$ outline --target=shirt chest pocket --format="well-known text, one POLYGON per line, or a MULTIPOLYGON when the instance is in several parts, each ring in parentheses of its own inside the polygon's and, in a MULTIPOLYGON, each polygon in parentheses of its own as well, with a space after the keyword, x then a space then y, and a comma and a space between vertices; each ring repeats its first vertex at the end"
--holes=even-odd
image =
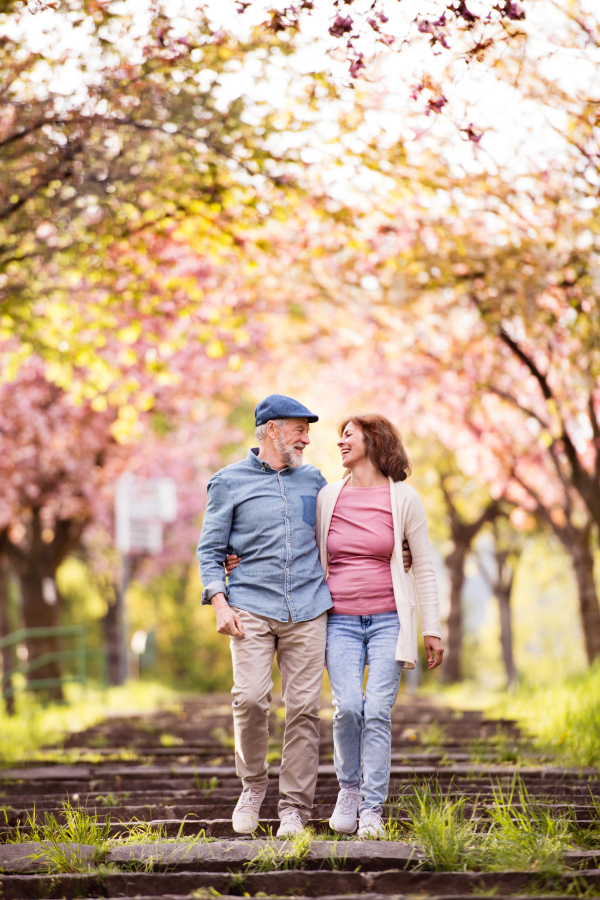
POLYGON ((312 495, 302 495, 301 497, 303 508, 303 521, 308 525, 314 527, 316 524, 316 496, 312 495))

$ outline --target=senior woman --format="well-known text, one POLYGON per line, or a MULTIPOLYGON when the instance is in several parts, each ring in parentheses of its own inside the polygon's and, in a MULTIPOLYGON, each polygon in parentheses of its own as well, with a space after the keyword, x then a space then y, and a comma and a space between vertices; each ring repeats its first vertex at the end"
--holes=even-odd
POLYGON ((391 709, 396 701, 402 668, 415 668, 417 657, 417 623, 415 588, 418 598, 429 670, 440 665, 443 654, 435 573, 430 553, 425 511, 416 491, 404 482, 411 469, 399 432, 389 420, 378 414, 354 416, 341 424, 339 446, 346 474, 342 480, 323 487, 317 498, 317 539, 320 557, 334 605, 328 617, 326 663, 332 688, 335 711, 333 719, 334 761, 340 789, 330 825, 337 832, 354 833, 358 824, 358 837, 380 837, 385 834, 382 815, 389 788, 391 757, 391 709), (402 543, 407 538, 412 556, 413 577, 403 570, 402 543), (363 693, 363 678, 367 663, 369 676, 363 693))

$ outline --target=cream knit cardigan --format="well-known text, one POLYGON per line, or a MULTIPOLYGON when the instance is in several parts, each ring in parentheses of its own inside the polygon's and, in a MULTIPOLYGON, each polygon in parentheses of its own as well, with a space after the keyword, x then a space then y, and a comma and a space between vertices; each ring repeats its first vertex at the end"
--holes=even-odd
MULTIPOLYGON (((423 635, 441 637, 439 609, 435 572, 430 552, 425 512, 421 501, 415 490, 404 482, 393 482, 390 477, 390 486, 395 545, 390 562, 394 595, 400 622, 400 630, 394 659, 403 661, 406 669, 415 668, 417 660, 417 620, 415 586, 419 602, 423 635), (407 538, 412 556, 412 574, 405 573, 402 560, 402 541, 407 538)), ((321 563, 327 577, 328 570, 327 538, 337 499, 349 476, 342 480, 327 485, 317 494, 316 533, 321 563)))

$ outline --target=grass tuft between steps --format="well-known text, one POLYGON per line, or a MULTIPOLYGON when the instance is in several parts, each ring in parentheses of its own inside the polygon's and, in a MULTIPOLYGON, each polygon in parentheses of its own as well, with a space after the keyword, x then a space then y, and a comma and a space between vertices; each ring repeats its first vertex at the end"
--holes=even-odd
POLYGON ((173 838, 168 838, 162 825, 157 827, 148 822, 136 820, 123 826, 124 831, 116 836, 110 837, 112 824, 110 817, 99 822, 97 814, 92 814, 85 808, 72 806, 68 800, 63 805, 64 822, 59 821, 54 814, 46 814, 43 822, 39 822, 35 810, 26 817, 24 832, 18 824, 8 842, 21 844, 34 843, 44 843, 44 848, 33 852, 30 858, 42 860, 49 873, 78 874, 97 872, 111 848, 128 844, 173 843, 192 845, 198 843, 213 843, 215 838, 207 837, 204 828, 194 835, 183 835, 185 820, 181 823, 178 834, 173 838), (91 859, 78 850, 78 845, 94 846, 95 851, 91 859))
POLYGON ((110 838, 110 820, 99 822, 97 814, 90 814, 86 809, 72 806, 69 802, 64 802, 63 807, 64 823, 58 821, 55 815, 51 813, 46 813, 44 822, 38 822, 35 809, 32 814, 27 814, 25 825, 27 832, 22 831, 18 824, 16 830, 9 842, 14 843, 46 842, 55 843, 67 843, 91 845, 103 850, 107 845, 110 838))
POLYGON ((590 826, 583 828, 577 825, 573 826, 577 842, 584 848, 590 850, 600 850, 600 799, 595 796, 590 788, 590 797, 592 807, 595 813, 596 819, 595 823, 590 826))
MULTIPOLYGON (((563 853, 578 844, 576 823, 568 816, 559 816, 531 801, 525 784, 516 776, 507 792, 499 786, 494 789, 492 806, 487 808, 488 819, 476 818, 476 803, 471 813, 467 813, 467 798, 452 799, 443 795, 439 786, 418 786, 412 796, 404 796, 400 802, 408 811, 411 822, 403 836, 407 840, 419 845, 427 856, 427 867, 437 871, 470 871, 497 872, 509 870, 538 872, 550 876, 557 875, 564 871, 563 853)), ((388 829, 398 831, 398 825, 390 819, 388 829)))
POLYGON ((245 864, 245 868, 248 873, 259 873, 274 871, 300 869, 304 868, 315 837, 313 830, 305 827, 301 832, 283 843, 271 837, 267 838, 254 858, 245 864))
POLYGON ((96 870, 95 864, 103 861, 109 841, 110 821, 99 823, 97 815, 90 815, 87 810, 72 806, 67 801, 64 805, 64 823, 58 821, 54 814, 46 814, 44 823, 38 822, 35 811, 27 816, 26 824, 27 832, 22 832, 18 825, 10 842, 19 844, 35 842, 44 844, 43 849, 34 850, 31 855, 32 860, 40 860, 49 873, 73 874, 89 873, 96 870), (82 851, 81 845, 93 846, 95 851, 91 859, 82 851))

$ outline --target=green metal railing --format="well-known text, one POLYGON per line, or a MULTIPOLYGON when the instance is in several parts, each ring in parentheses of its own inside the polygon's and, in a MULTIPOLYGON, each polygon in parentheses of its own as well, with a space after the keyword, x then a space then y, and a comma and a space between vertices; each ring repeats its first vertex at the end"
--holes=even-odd
POLYGON ((75 638, 75 649, 47 652, 21 662, 10 669, 2 672, 1 686, 3 699, 11 697, 19 690, 40 690, 59 687, 68 682, 86 683, 88 679, 89 663, 96 658, 102 662, 102 678, 106 684, 106 657, 103 650, 89 650, 87 646, 86 629, 81 626, 60 626, 39 628, 21 629, 0 639, 0 651, 21 645, 37 638, 75 638), (75 663, 75 672, 51 678, 30 678, 31 673, 53 662, 60 663, 75 663), (11 677, 16 674, 26 675, 26 682, 21 686, 13 686, 11 677))

